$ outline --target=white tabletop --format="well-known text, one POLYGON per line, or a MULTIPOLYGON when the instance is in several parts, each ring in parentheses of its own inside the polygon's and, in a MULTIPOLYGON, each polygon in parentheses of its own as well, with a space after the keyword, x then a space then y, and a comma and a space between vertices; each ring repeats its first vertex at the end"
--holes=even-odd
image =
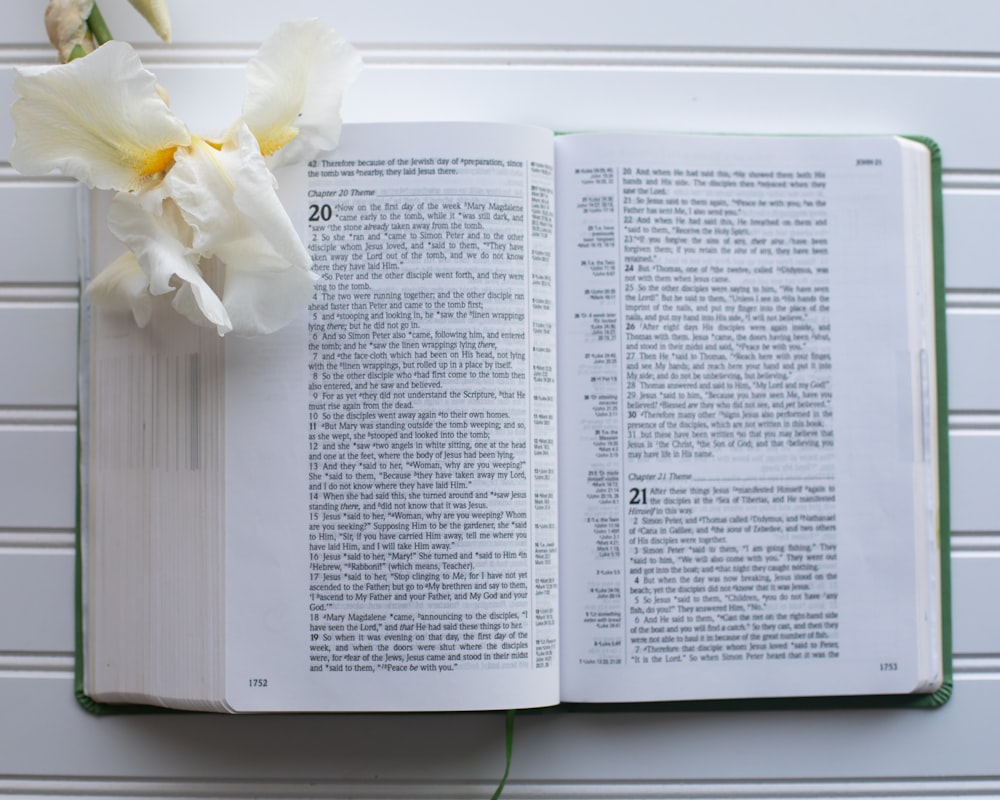
MULTIPOLYGON (((995 587, 1000 583, 1000 364, 1000 4, 959 0, 946 4, 877 0, 676 3, 614 2, 332 2, 328 0, 171 0, 175 45, 158 44, 125 2, 104 0, 102 8, 116 35, 139 44, 145 62, 169 90, 174 109, 198 131, 224 127, 239 110, 243 61, 283 17, 322 16, 358 45, 368 65, 344 105, 347 120, 473 119, 532 123, 561 130, 624 129, 754 132, 864 132, 925 134, 939 141, 944 162, 952 478, 954 619, 956 683, 953 700, 938 711, 866 710, 540 714, 518 719, 512 774, 505 797, 945 797, 1000 794, 1000 620, 995 587)), ((81 192, 68 180, 24 178, 0 165, 0 573, 0 796, 488 797, 503 769, 503 714, 229 717, 183 714, 92 717, 77 706, 72 693, 77 229, 81 192)), ((13 66, 52 60, 41 22, 42 1, 6 3, 0 33, 0 101, 10 103, 13 66)), ((11 141, 12 124, 0 117, 0 141, 11 141)))

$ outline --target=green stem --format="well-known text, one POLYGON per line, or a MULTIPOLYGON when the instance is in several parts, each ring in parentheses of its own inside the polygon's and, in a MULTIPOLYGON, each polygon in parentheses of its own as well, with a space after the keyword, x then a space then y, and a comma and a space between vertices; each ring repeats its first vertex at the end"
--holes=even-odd
POLYGON ((76 44, 72 49, 67 60, 67 63, 78 58, 84 57, 86 53, 82 46, 80 44, 76 44))
POLYGON ((98 7, 96 1, 92 7, 91 13, 87 19, 87 24, 98 45, 101 45, 113 39, 113 37, 98 7))
POLYGON ((512 754, 514 731, 514 725, 516 710, 512 709, 506 711, 505 738, 506 749, 505 769, 499 784, 490 800, 500 800, 502 794, 510 772, 512 758, 512 754))

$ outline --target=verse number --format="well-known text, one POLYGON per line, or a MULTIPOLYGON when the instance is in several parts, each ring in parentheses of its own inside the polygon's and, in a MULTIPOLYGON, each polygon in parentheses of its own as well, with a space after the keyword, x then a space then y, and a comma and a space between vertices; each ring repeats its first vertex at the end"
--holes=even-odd
POLYGON ((881 662, 879 666, 880 671, 884 672, 889 671, 898 671, 898 662, 881 662))
POLYGON ((268 678, 261 678, 248 678, 250 688, 266 688, 268 685, 268 678))

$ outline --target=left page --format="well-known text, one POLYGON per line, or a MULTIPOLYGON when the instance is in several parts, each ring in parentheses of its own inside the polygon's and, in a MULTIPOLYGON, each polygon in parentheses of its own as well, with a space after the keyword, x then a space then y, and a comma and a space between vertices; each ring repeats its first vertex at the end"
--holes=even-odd
POLYGON ((319 278, 307 318, 266 340, 226 340, 226 699, 235 710, 356 711, 457 710, 538 706, 558 703, 556 548, 552 134, 537 128, 470 124, 346 125, 339 149, 309 164, 305 176, 278 176, 293 216, 301 220, 319 278))

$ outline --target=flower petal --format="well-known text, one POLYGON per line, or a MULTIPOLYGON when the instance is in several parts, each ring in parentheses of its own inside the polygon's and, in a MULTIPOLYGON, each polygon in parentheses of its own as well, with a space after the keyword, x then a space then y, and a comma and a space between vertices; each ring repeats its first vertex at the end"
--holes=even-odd
POLYGON ((312 159, 319 151, 333 149, 339 140, 341 126, 340 109, 343 93, 360 71, 361 59, 356 50, 333 30, 317 19, 283 23, 251 59, 247 66, 247 89, 242 117, 259 142, 262 153, 271 159, 271 167, 312 159))
POLYGON ((191 232, 191 249, 203 256, 212 256, 218 243, 245 236, 248 232, 246 223, 237 212, 233 198, 233 186, 230 170, 238 167, 233 158, 220 152, 196 136, 191 146, 177 151, 174 165, 157 190, 172 198, 185 224, 191 232))
POLYGON ((256 139, 245 125, 240 125, 219 151, 197 139, 190 148, 178 151, 176 163, 156 191, 170 196, 191 233, 191 248, 201 257, 216 257, 225 267, 223 302, 235 333, 248 336, 269 333, 286 325, 308 305, 316 277, 310 270, 311 258, 275 192, 275 182, 258 149, 256 139))
POLYGON ((234 333, 246 336, 267 334, 279 330, 305 311, 313 294, 315 274, 307 270, 290 266, 281 270, 256 270, 247 268, 247 264, 255 263, 255 255, 250 247, 246 247, 243 259, 234 247, 227 255, 227 265, 223 301, 232 323, 234 333))
POLYGON ((239 125, 235 142, 230 142, 223 149, 224 153, 232 152, 238 155, 240 170, 234 180, 233 196, 236 207, 252 221, 254 228, 269 241, 279 255, 287 259, 290 264, 308 270, 313 262, 277 194, 277 183, 260 152, 257 140, 246 125, 239 125))
POLYGON ((215 326, 219 335, 222 336, 233 330, 231 319, 214 291, 196 269, 197 279, 183 283, 175 293, 172 304, 175 309, 193 323, 203 327, 215 326), (216 314, 215 309, 219 309, 220 313, 216 314))
POLYGON ((309 270, 311 259, 275 191, 275 181, 258 149, 256 140, 245 125, 241 125, 219 151, 197 139, 189 150, 178 151, 175 165, 164 179, 163 191, 174 199, 186 223, 193 232, 192 248, 203 256, 218 256, 224 260, 223 251, 235 243, 251 238, 261 247, 260 259, 284 266, 290 265, 309 270))
POLYGON ((19 96, 11 108, 17 133, 8 160, 23 174, 57 173, 79 179, 92 187, 134 190, 170 165, 176 146, 189 144, 191 137, 185 125, 173 115, 157 93, 154 75, 143 68, 138 56, 128 44, 112 40, 89 55, 61 66, 15 69, 14 89, 19 96))
POLYGON ((197 266, 198 256, 186 243, 190 234, 170 198, 166 197, 158 187, 155 191, 135 195, 120 193, 113 199, 108 215, 108 225, 111 232, 131 250, 149 281, 149 291, 153 296, 176 291, 173 301, 174 308, 196 324, 216 326, 220 336, 232 330, 232 325, 223 303, 209 285, 197 266))
POLYGON ((138 327, 145 327, 151 319, 153 298, 149 292, 149 281, 132 252, 126 252, 102 270, 88 285, 86 292, 92 301, 106 308, 119 311, 131 311, 138 327))

